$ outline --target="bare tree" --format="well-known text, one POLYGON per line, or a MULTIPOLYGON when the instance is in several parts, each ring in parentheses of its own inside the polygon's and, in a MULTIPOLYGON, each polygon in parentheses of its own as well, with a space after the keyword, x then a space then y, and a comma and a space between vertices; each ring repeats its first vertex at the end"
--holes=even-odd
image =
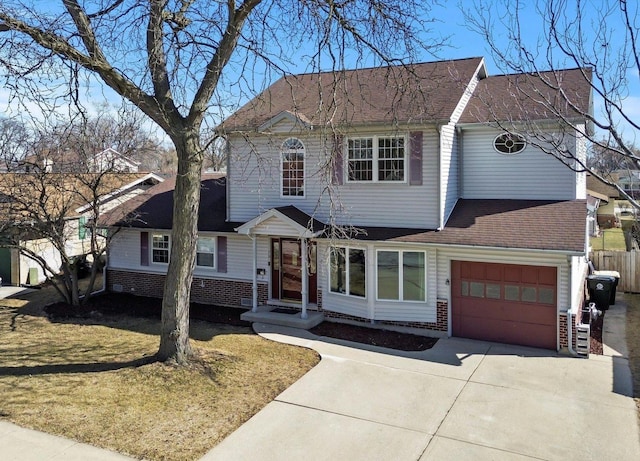
POLYGON ((14 167, 17 162, 25 153, 32 139, 32 134, 24 124, 16 119, 6 118, 0 118, 0 171, 8 171, 14 167))
POLYGON ((0 246, 15 249, 38 265, 45 277, 55 288, 67 304, 80 307, 90 296, 93 291, 96 279, 103 266, 103 258, 110 241, 116 232, 107 233, 98 227, 99 218, 107 209, 106 197, 136 178, 134 174, 121 173, 115 174, 109 170, 96 173, 54 173, 39 169, 28 172, 12 172, 0 173, 0 246), (86 289, 80 290, 79 278, 83 275, 90 276, 86 289), (86 274, 81 274, 90 264, 90 271, 86 274))
POLYGON ((165 132, 174 144, 178 159, 170 261, 164 291, 159 359, 187 363, 191 352, 188 333, 188 309, 195 254, 201 173, 205 154, 200 133, 206 117, 220 118, 230 108, 236 107, 246 93, 255 94, 269 75, 286 73, 288 69, 306 59, 308 69, 344 68, 349 58, 357 63, 369 57, 373 63, 403 63, 440 42, 425 43, 430 2, 418 0, 352 0, 340 3, 330 0, 278 1, 256 0, 185 1, 181 0, 102 0, 90 1, 62 0, 62 8, 33 6, 17 0, 1 2, 0 11, 0 30, 7 30, 0 42, 0 63, 6 70, 8 88, 34 98, 48 95, 53 104, 63 97, 79 101, 78 85, 86 72, 96 76, 118 94, 133 103, 165 132), (63 83, 43 91, 34 75, 44 75, 53 83, 63 83))
POLYGON ((530 142, 577 171, 587 171, 600 180, 613 186, 638 209, 639 203, 592 163, 587 163, 586 157, 567 149, 567 136, 587 138, 595 151, 604 152, 614 163, 637 169, 640 165, 640 157, 634 146, 640 127, 628 99, 631 79, 637 79, 640 71, 638 3, 621 0, 606 0, 600 2, 549 0, 533 3, 520 0, 476 0, 475 7, 465 10, 466 22, 485 39, 498 66, 507 73, 522 74, 520 79, 514 80, 510 90, 520 115, 517 119, 496 118, 496 123, 504 129, 524 134, 530 142), (548 120, 559 120, 565 129, 551 137, 541 122, 531 122, 530 118, 540 121, 542 111, 548 120), (533 23, 540 23, 542 34, 536 38, 527 35, 533 23), (595 98, 590 102, 582 93, 572 90, 578 86, 589 88, 595 98), (574 69, 571 82, 565 81, 562 69, 574 69), (525 107, 537 107, 536 117, 527 117, 525 107))

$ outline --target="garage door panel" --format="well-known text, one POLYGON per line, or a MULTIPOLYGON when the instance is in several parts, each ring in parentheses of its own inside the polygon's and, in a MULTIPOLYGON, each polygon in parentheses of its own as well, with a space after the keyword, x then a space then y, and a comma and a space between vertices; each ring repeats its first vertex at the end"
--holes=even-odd
POLYGON ((490 263, 452 261, 452 328, 454 336, 555 349, 557 344, 556 267, 524 266, 490 263))

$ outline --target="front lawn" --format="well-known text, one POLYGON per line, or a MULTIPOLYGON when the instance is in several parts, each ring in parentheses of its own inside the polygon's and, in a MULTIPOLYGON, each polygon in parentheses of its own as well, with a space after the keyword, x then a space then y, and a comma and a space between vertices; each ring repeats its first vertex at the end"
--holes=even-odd
POLYGON ((190 368, 179 368, 152 361, 158 345, 159 319, 117 315, 77 319, 54 323, 38 313, 32 298, 44 293, 36 292, 19 299, 0 299, 0 416, 21 425, 150 460, 191 460, 199 458, 319 362, 318 354, 310 350, 268 341, 252 333, 249 328, 192 320, 191 330, 192 343, 201 356, 190 368))

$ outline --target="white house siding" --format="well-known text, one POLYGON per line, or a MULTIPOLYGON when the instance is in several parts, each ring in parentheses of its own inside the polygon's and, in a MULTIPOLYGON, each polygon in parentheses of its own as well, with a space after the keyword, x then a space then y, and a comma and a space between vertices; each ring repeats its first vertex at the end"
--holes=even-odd
POLYGON ((365 249, 367 262, 366 285, 367 294, 366 298, 362 298, 333 293, 330 291, 329 276, 328 242, 321 242, 318 247, 318 286, 322 291, 323 309, 330 311, 366 319, 402 322, 436 322, 436 263, 434 250, 421 245, 401 245, 384 242, 366 243, 354 241, 339 242, 333 244, 365 249), (376 300, 376 251, 382 249, 400 249, 416 251, 426 251, 426 269, 427 285, 426 302, 406 302, 380 301, 376 300))
MULTIPOLYGON (((215 269, 196 267, 194 275, 198 277, 207 278, 242 280, 248 281, 252 280, 253 264, 252 242, 250 238, 243 236, 231 234, 217 234, 204 232, 200 235, 206 236, 223 235, 227 237, 227 269, 226 273, 220 273, 215 269)), ((108 263, 110 269, 118 269, 157 273, 166 273, 168 265, 149 263, 148 267, 140 265, 140 230, 122 230, 113 238, 110 246, 108 263)), ((258 268, 268 268, 268 239, 258 239, 258 268)), ((266 281, 268 274, 258 277, 258 281, 266 281)), ((163 230, 157 233, 169 233, 169 231, 163 230)), ((154 231, 148 230, 151 235, 154 231)))
MULTIPOLYGON (((231 156, 228 176, 230 221, 249 221, 267 210, 277 206, 293 205, 322 221, 364 226, 384 226, 426 228, 436 228, 439 222, 437 197, 439 184, 438 159, 438 136, 435 128, 423 133, 423 186, 411 186, 407 183, 397 184, 373 183, 367 184, 346 182, 342 185, 329 186, 329 178, 332 173, 328 167, 332 150, 332 143, 323 143, 320 135, 311 136, 306 133, 295 135, 305 144, 305 197, 281 197, 280 170, 280 145, 289 136, 255 137, 248 141, 237 137, 231 137, 231 156)), ((388 134, 386 130, 361 132, 357 135, 388 134)))
POLYGON ((37 239, 23 242, 22 244, 26 249, 35 253, 46 261, 46 263, 53 272, 46 275, 40 264, 23 254, 19 255, 19 284, 27 283, 34 284, 45 282, 47 275, 51 276, 59 272, 62 264, 60 252, 54 247, 48 239, 37 239), (30 269, 37 269, 38 280, 30 280, 30 269))
POLYGON ((440 227, 444 224, 452 211, 458 199, 459 195, 458 174, 459 174, 458 167, 459 158, 458 151, 458 142, 454 124, 442 125, 440 136, 440 145, 441 153, 440 168, 441 172, 440 177, 440 197, 443 202, 442 209, 441 223, 440 227))
POLYGON ((486 128, 484 129, 465 129, 463 138, 462 197, 468 199, 492 199, 571 200, 576 198, 576 182, 575 173, 555 158, 530 145, 521 153, 516 155, 503 155, 493 149, 493 141, 500 131, 486 128))
POLYGON ((585 257, 579 256, 575 256, 571 258, 571 292, 570 297, 572 310, 579 315, 584 305, 584 281, 588 271, 588 266, 585 257))

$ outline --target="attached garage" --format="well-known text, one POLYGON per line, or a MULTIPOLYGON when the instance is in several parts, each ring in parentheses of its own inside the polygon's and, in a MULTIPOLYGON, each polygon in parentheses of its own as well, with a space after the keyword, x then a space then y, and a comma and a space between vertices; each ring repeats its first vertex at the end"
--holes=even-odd
POLYGON ((452 288, 452 332, 454 336, 551 349, 557 349, 557 267, 504 264, 463 261, 451 261, 452 288))

